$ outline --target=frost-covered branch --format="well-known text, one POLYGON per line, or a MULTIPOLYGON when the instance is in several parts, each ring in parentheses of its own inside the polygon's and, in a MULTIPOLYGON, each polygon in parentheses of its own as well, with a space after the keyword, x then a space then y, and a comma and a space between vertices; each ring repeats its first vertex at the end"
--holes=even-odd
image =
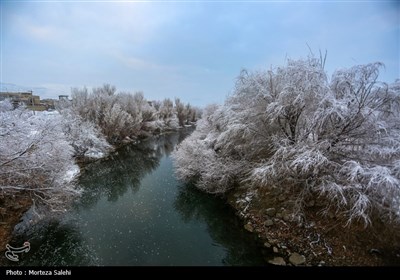
POLYGON ((234 187, 237 181, 258 187, 279 186, 296 186, 293 190, 301 207, 307 197, 316 195, 324 198, 326 207, 347 216, 348 221, 361 220, 367 224, 372 223, 371 218, 373 214, 386 221, 400 223, 400 105, 400 90, 399 81, 389 85, 378 81, 380 63, 373 63, 336 71, 329 82, 321 61, 311 57, 305 60, 289 60, 286 66, 266 71, 251 72, 243 70, 237 80, 235 90, 222 107, 208 110, 194 133, 183 142, 174 154, 177 176, 184 180, 196 180, 200 188, 212 192, 223 192, 234 187))
POLYGON ((62 119, 59 114, 48 115, 44 113, 35 114, 23 108, 13 109, 0 111, 0 131, 3 136, 0 142, 0 191, 4 194, 17 191, 20 192, 30 193, 33 200, 40 198, 37 202, 48 207, 52 210, 61 210, 65 208, 67 204, 66 202, 80 193, 73 183, 73 179, 79 172, 79 168, 76 166, 72 157, 72 149, 63 131, 62 119))

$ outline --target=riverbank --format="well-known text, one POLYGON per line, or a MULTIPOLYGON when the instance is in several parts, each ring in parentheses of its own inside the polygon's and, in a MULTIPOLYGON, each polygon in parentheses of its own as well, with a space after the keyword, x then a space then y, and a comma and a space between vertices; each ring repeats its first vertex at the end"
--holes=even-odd
MULTIPOLYGON (((23 216, 31 207, 33 204, 32 199, 28 192, 16 192, 12 195, 0 194, 0 255, 6 250, 6 245, 11 241, 15 226, 20 223, 23 216)), ((190 130, 194 128, 196 124, 189 126, 181 127, 177 130, 168 130, 155 134, 142 135, 136 139, 127 139, 114 148, 110 154, 105 155, 102 157, 94 158, 76 157, 75 162, 79 167, 80 171, 80 175, 84 172, 86 166, 97 161, 104 160, 116 153, 128 145, 137 145, 149 138, 154 137, 160 137, 171 133, 175 133, 181 130, 190 130)), ((19 244, 12 244, 16 246, 19 244)))
POLYGON ((306 206, 305 213, 302 217, 296 216, 294 209, 295 201, 291 201, 291 194, 280 188, 272 188, 266 191, 260 190, 250 193, 239 188, 231 192, 227 198, 230 205, 237 211, 237 215, 242 218, 245 229, 257 235, 267 249, 274 253, 272 258, 266 259, 267 263, 278 265, 313 266, 400 266, 400 240, 394 240, 388 241, 382 232, 374 232, 360 225, 345 226, 344 220, 333 213, 329 213, 325 216, 321 215, 322 206, 315 200, 309 200, 306 206))
POLYGON ((14 228, 19 222, 24 213, 29 210, 32 205, 32 201, 30 197, 22 193, 17 193, 11 197, 11 196, 0 195, 0 252, 4 252, 7 244, 11 241, 12 235, 14 228))
MULTIPOLYGON (((178 181, 173 172, 174 168, 170 155, 177 145, 189 134, 188 130, 157 137, 153 137, 138 144, 125 146, 106 159, 86 165, 79 179, 79 186, 84 190, 81 197, 70 210, 56 219, 41 222, 26 232, 17 233, 11 241, 20 244, 27 240, 32 244, 29 254, 24 254, 16 266, 133 266, 153 265, 172 266, 224 266, 262 266, 265 262, 264 252, 255 236, 246 231, 230 206, 225 203, 223 199, 200 191, 192 185, 187 185, 178 181)), ((3 253, 4 265, 14 265, 5 259, 3 253)))

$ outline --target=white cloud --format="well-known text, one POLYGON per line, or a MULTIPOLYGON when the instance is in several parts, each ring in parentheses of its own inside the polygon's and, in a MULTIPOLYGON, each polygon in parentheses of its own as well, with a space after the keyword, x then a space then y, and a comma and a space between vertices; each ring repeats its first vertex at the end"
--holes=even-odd
MULTIPOLYGON (((278 66, 284 63, 285 55, 294 59, 308 54, 307 43, 317 54, 319 49, 328 51, 327 69, 330 75, 335 68, 352 66, 355 62, 364 63, 377 60, 383 61, 387 67, 386 75, 391 81, 398 72, 398 46, 399 22, 398 11, 382 4, 334 3, 228 3, 98 2, 7 2, 3 15, 3 76, 7 82, 31 85, 52 83, 82 85, 98 85, 104 82, 115 84, 118 88, 143 90, 146 94, 172 96, 178 95, 207 96, 211 103, 219 93, 223 96, 234 86, 234 78, 243 66, 248 68, 278 66)), ((55 91, 68 90, 49 85, 55 91)))

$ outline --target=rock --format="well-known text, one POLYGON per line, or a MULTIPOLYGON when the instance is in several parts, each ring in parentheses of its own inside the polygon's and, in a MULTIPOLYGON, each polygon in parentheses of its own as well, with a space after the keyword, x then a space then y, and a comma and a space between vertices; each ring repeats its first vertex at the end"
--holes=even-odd
POLYGON ((306 206, 311 208, 312 207, 315 205, 315 201, 314 200, 310 200, 310 202, 309 200, 307 204, 306 202, 306 206))
POLYGON ((283 216, 283 220, 287 222, 290 221, 290 216, 286 214, 284 215, 283 216))
POLYGON ((274 246, 273 249, 273 251, 274 253, 278 253, 279 252, 278 248, 274 246))
POLYGON ((281 213, 277 213, 276 216, 276 218, 282 219, 282 217, 283 217, 281 213))
POLYGON ((274 259, 268 261, 268 263, 275 265, 278 265, 285 266, 286 264, 285 260, 281 257, 274 257, 274 259))
POLYGON ((296 266, 299 265, 304 264, 306 260, 304 256, 297 253, 294 253, 290 255, 289 260, 290 263, 296 266))
POLYGON ((264 226, 268 227, 274 225, 274 224, 273 220, 269 219, 265 221, 264 226))
POLYGON ((319 266, 324 266, 325 264, 325 262, 324 261, 320 261, 318 265, 319 266))
POLYGON ((281 202, 285 201, 286 199, 285 195, 282 194, 278 196, 278 201, 281 202))
POLYGON ((250 224, 245 224, 244 228, 248 231, 251 232, 255 231, 254 230, 253 226, 250 224))
POLYGON ((276 212, 276 209, 274 208, 269 208, 265 210, 266 215, 267 215, 271 217, 275 216, 276 212))
POLYGON ((20 204, 17 204, 13 206, 12 207, 13 210, 18 210, 24 207, 20 204))
POLYGON ((265 242, 264 245, 265 247, 270 248, 271 246, 271 244, 267 242, 265 242))

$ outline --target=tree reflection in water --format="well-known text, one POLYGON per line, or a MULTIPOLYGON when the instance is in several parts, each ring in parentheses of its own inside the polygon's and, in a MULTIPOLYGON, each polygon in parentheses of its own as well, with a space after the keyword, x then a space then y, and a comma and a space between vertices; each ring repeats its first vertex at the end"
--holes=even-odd
POLYGON ((67 213, 62 219, 44 222, 21 235, 14 238, 13 244, 17 247, 27 240, 31 243, 31 250, 16 264, 7 261, 6 265, 150 265, 260 265, 264 263, 262 252, 252 235, 245 231, 229 206, 222 200, 199 191, 191 185, 180 185, 173 174, 172 160, 168 157, 175 147, 190 131, 180 132, 151 138, 137 145, 131 145, 121 148, 109 158, 87 165, 79 181, 84 191, 82 199, 76 202, 75 209, 67 213))
POLYGON ((134 192, 138 191, 142 178, 151 172, 159 166, 160 159, 164 156, 169 156, 175 146, 183 140, 192 130, 182 130, 176 133, 164 134, 148 139, 137 145, 128 145, 123 147, 106 159, 95 162, 85 167, 84 171, 86 175, 81 177, 80 183, 84 188, 84 193, 78 206, 86 207, 90 207, 95 204, 104 194, 109 201, 116 201, 129 189, 134 192))
POLYGON ((214 241, 213 245, 216 246, 224 247, 226 251, 226 256, 222 262, 226 265, 261 265, 265 263, 263 253, 268 254, 260 249, 260 245, 252 234, 243 229, 241 221, 236 217, 232 208, 223 199, 200 191, 193 184, 179 185, 179 193, 174 204, 174 208, 181 214, 182 218, 185 222, 189 222, 193 220, 201 221, 206 223, 209 234, 214 241))

